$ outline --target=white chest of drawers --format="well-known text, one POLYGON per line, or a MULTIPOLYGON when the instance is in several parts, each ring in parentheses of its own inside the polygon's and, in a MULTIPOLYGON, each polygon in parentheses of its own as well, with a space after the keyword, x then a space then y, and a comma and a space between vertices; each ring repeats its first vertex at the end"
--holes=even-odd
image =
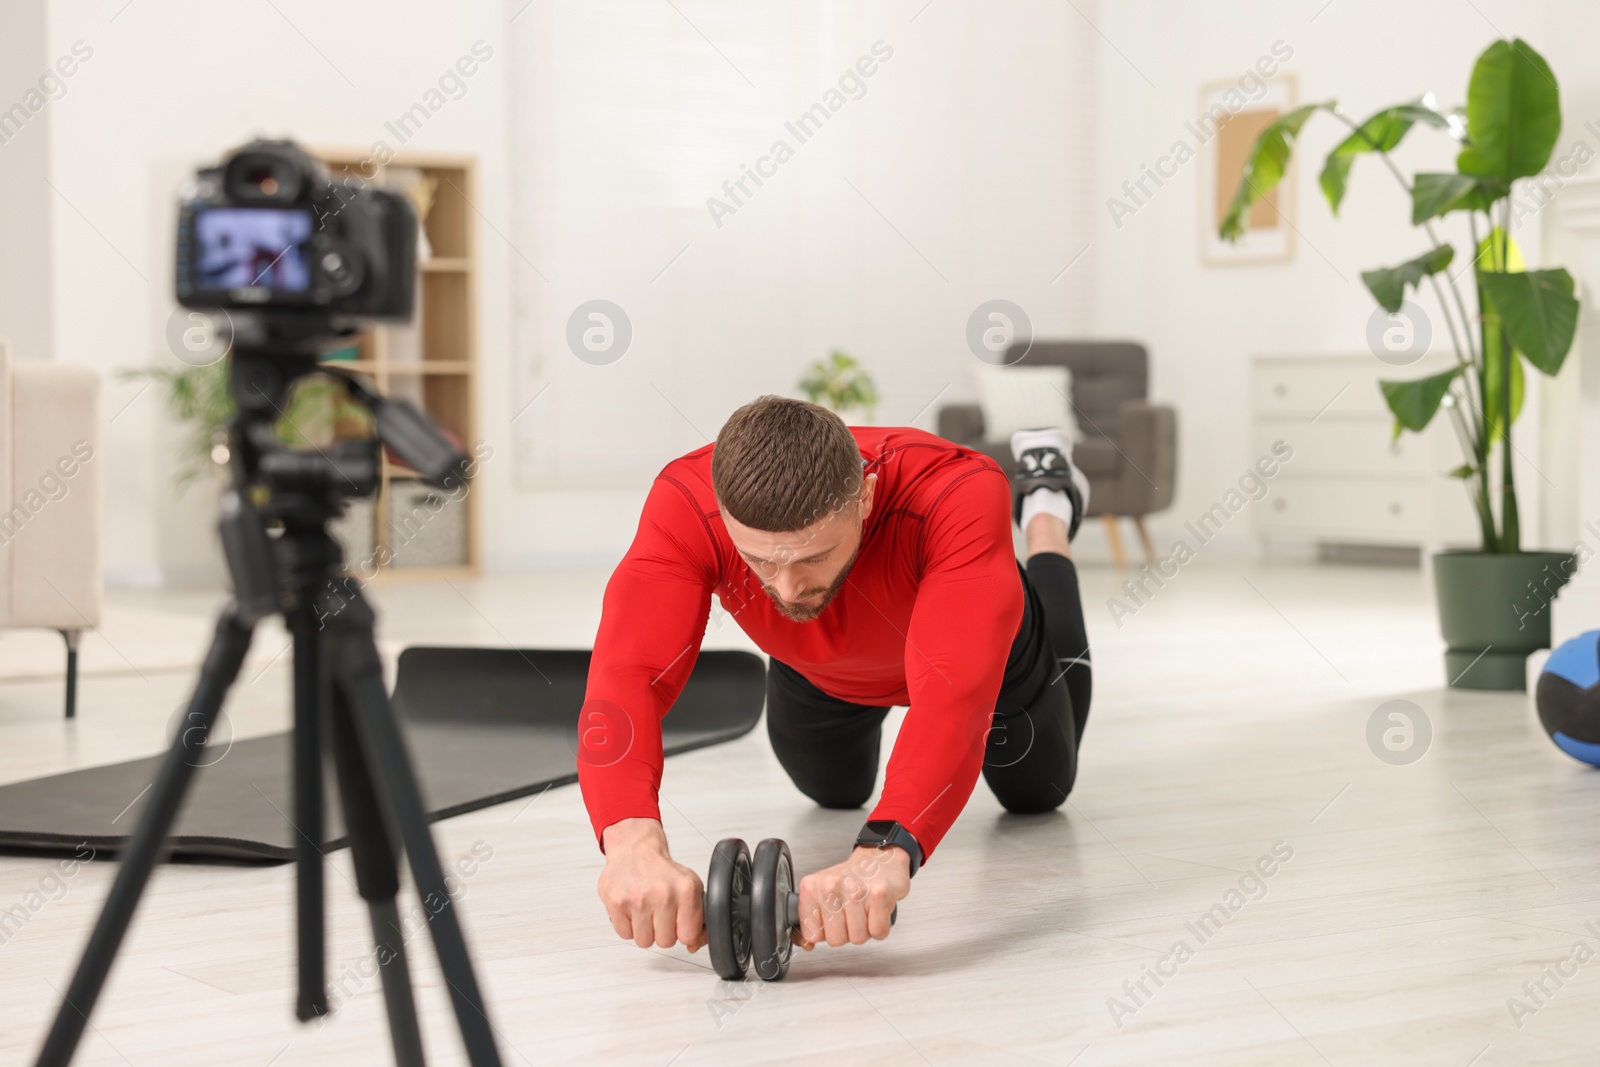
POLYGON ((1429 359, 1408 367, 1391 367, 1366 354, 1345 356, 1257 357, 1252 365, 1253 455, 1268 454, 1274 441, 1283 440, 1294 449, 1294 456, 1270 483, 1268 497, 1251 508, 1256 535, 1265 541, 1415 547, 1426 550, 1477 543, 1477 526, 1465 489, 1459 481, 1442 475, 1464 462, 1447 416, 1442 411, 1425 433, 1392 439, 1393 419, 1378 388, 1379 379, 1408 380, 1449 368, 1448 361, 1429 359))

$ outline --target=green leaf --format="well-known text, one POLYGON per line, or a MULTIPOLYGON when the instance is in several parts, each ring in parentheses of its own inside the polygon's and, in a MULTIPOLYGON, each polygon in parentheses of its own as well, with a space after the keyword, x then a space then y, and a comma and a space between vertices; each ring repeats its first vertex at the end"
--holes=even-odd
POLYGON ((1391 314, 1397 313, 1402 305, 1406 286, 1416 288, 1424 277, 1444 270, 1453 259, 1453 246, 1442 245, 1395 267, 1363 272, 1361 278, 1380 305, 1391 314))
POLYGON ((1465 480, 1477 477, 1478 470, 1476 466, 1469 464, 1464 464, 1446 472, 1445 476, 1465 480))
POLYGON ((1567 270, 1558 269, 1503 273, 1479 270, 1478 279, 1485 295, 1502 317, 1504 328, 1514 346, 1538 369, 1549 376, 1557 374, 1574 340, 1579 303, 1574 296, 1574 282, 1567 270))
POLYGON ((1454 379, 1462 372, 1463 367, 1457 366, 1447 371, 1412 381, 1396 381, 1380 380, 1379 385, 1386 402, 1396 418, 1397 436, 1399 427, 1419 433, 1430 423, 1454 379))
POLYGON ((1253 205, 1279 184, 1287 170, 1292 143, 1311 114, 1318 110, 1332 110, 1335 104, 1332 100, 1322 103, 1305 105, 1283 115, 1261 131, 1246 160, 1238 187, 1219 228, 1219 237, 1235 243, 1244 235, 1244 216, 1253 205))
POLYGON ((1488 211, 1493 203, 1508 194, 1504 187, 1474 176, 1450 173, 1419 173, 1415 176, 1412 192, 1413 203, 1412 223, 1417 226, 1429 219, 1460 210, 1488 211))
POLYGON ((1356 156, 1371 152, 1387 152, 1397 147, 1413 126, 1419 121, 1436 128, 1448 128, 1448 118, 1418 101, 1381 110, 1371 116, 1329 153, 1320 176, 1320 183, 1325 196, 1336 216, 1346 191, 1347 178, 1356 156))
POLYGON ((1559 90, 1549 65, 1525 40, 1495 41, 1476 61, 1469 85, 1467 107, 1467 146, 1458 154, 1457 167, 1462 173, 1494 179, 1506 185, 1517 179, 1538 174, 1547 164, 1558 137, 1561 123, 1559 90))

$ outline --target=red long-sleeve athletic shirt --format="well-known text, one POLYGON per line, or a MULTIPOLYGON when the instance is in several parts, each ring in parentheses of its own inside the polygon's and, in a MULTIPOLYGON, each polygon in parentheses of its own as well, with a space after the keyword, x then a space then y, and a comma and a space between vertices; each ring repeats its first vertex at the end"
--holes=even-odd
POLYGON ((864 705, 909 707, 888 763, 882 795, 870 817, 900 821, 930 857, 970 797, 981 768, 986 738, 1009 650, 1021 623, 1023 593, 1011 544, 1009 481, 992 459, 914 428, 853 428, 868 473, 878 477, 855 566, 838 594, 815 621, 795 623, 779 613, 732 544, 720 516, 711 483, 711 445, 674 460, 658 475, 647 498, 635 539, 607 585, 579 729, 578 778, 597 839, 613 822, 632 817, 659 818, 658 794, 663 764, 660 723, 689 677, 706 627, 712 594, 762 650, 794 668, 829 696, 864 705))

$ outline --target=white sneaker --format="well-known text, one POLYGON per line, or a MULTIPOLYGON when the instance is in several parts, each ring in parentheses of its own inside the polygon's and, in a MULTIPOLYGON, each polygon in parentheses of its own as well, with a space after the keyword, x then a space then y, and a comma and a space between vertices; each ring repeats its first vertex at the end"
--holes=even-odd
POLYGON ((1077 531, 1087 507, 1090 491, 1088 479, 1071 461, 1072 444, 1058 428, 1021 429, 1013 434, 1010 442, 1016 468, 1013 478, 1013 515, 1019 526, 1025 530, 1032 516, 1041 512, 1055 515, 1068 524, 1070 541, 1077 531))

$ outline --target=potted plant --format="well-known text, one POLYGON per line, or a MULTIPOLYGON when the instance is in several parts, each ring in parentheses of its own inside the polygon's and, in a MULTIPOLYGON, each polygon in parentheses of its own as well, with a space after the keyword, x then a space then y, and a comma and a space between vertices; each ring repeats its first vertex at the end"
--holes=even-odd
POLYGON ((1447 550, 1432 557, 1449 684, 1465 688, 1523 690, 1527 654, 1550 645, 1550 613, 1540 610, 1575 568, 1572 552, 1523 551, 1509 433, 1522 405, 1526 364, 1549 377, 1558 373, 1574 339, 1578 310, 1572 277, 1562 268, 1527 270, 1512 237, 1512 185, 1545 169, 1561 126, 1559 88, 1548 64, 1531 46, 1520 40, 1496 40, 1476 59, 1463 108, 1440 112, 1431 95, 1378 111, 1357 125, 1331 100, 1295 108, 1264 128, 1248 154, 1239 186, 1218 230, 1225 240, 1239 239, 1247 210, 1283 178, 1300 128, 1317 112, 1329 113, 1352 130, 1325 158, 1319 185, 1336 215, 1355 159, 1373 153, 1410 196, 1412 225, 1426 235, 1428 250, 1399 265, 1363 272, 1362 281, 1389 314, 1399 312, 1407 290, 1429 286, 1446 321, 1456 363, 1451 369, 1416 380, 1379 383, 1395 422, 1394 433, 1421 432, 1443 408, 1462 447, 1464 462, 1448 474, 1462 480, 1477 515, 1481 544, 1477 550, 1447 550), (1403 174, 1389 154, 1418 125, 1460 141, 1455 172, 1403 174), (1451 217, 1466 219, 1472 262, 1448 271, 1459 259, 1453 245, 1440 237, 1436 223, 1451 217), (1471 285, 1456 284, 1470 270, 1471 285))
POLYGON ((798 387, 810 402, 820 404, 843 416, 859 411, 864 422, 871 424, 879 397, 876 387, 870 375, 858 361, 840 349, 834 349, 826 360, 818 360, 807 367, 798 387))
MULTIPOLYGON (((169 411, 185 427, 186 434, 173 479, 181 490, 213 467, 213 451, 223 442, 220 435, 233 413, 233 402, 228 390, 228 363, 224 359, 207 365, 179 367, 160 365, 123 371, 124 380, 146 380, 165 387, 169 411)), ((329 377, 313 375, 300 381, 275 431, 281 440, 294 447, 324 447, 337 440, 372 435, 371 417, 363 407, 350 400, 344 387, 329 377)))

